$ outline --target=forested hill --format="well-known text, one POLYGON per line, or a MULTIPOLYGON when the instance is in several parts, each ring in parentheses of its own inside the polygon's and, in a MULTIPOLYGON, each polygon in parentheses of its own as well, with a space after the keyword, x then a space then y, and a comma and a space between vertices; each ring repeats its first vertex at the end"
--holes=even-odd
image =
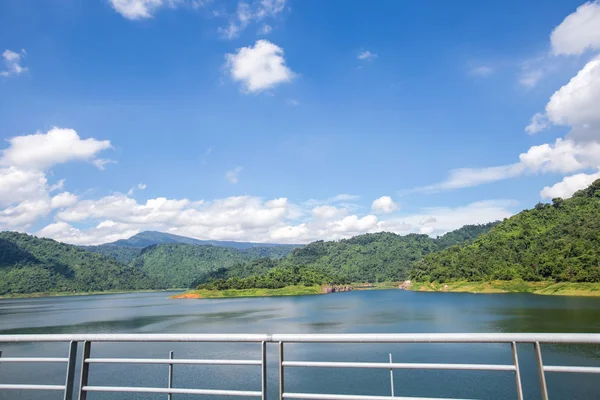
POLYGON ((15 232, 0 232, 0 294, 71 291, 102 291, 114 289, 126 290, 149 289, 155 286, 152 280, 141 270, 118 263, 114 259, 86 251, 77 246, 60 243, 50 239, 43 239, 15 232))
POLYGON ((363 281, 373 282, 391 280, 395 281, 407 279, 413 264, 427 254, 454 244, 462 243, 490 230, 494 223, 489 224, 466 226, 435 239, 419 234, 400 235, 386 232, 360 235, 349 239, 328 242, 318 241, 293 251, 290 255, 282 261, 282 266, 308 266, 336 277, 342 277, 354 282, 363 281))
POLYGON ((407 278, 414 263, 425 255, 453 244, 462 243, 490 230, 496 223, 491 224, 466 226, 436 239, 423 235, 413 234, 402 236, 386 232, 360 235, 349 239, 337 241, 318 241, 294 250, 289 256, 279 261, 260 259, 244 263, 239 263, 227 268, 221 268, 199 275, 193 283, 212 288, 243 288, 264 287, 275 288, 293 284, 334 283, 392 281, 403 280, 407 278))
POLYGON ((552 204, 538 204, 533 209, 524 211, 502 222, 469 245, 452 247, 440 252, 429 255, 415 265, 412 275, 413 279, 420 281, 484 280, 501 279, 548 280, 584 282, 600 282, 600 179, 589 187, 574 194, 572 198, 564 200, 557 198, 552 200, 552 204))
POLYGON ((132 261, 132 265, 143 271, 162 285, 166 287, 176 287, 183 288, 189 286, 200 277, 215 272, 220 269, 228 269, 235 265, 252 265, 250 261, 258 258, 277 259, 284 257, 290 253, 296 246, 254 247, 243 249, 237 249, 219 246, 179 244, 172 243, 149 246, 141 250, 141 254, 132 261))

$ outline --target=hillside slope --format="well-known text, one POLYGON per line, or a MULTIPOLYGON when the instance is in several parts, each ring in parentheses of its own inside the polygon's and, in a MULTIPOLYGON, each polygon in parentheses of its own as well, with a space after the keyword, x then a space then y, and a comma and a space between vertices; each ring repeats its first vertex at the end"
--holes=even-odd
POLYGON ((419 281, 486 280, 499 279, 503 280, 520 279, 535 281, 552 279, 558 281, 587 282, 600 282, 600 179, 589 187, 574 194, 572 198, 565 200, 559 198, 553 199, 552 204, 537 204, 534 209, 524 211, 502 222, 468 245, 451 247, 443 251, 429 255, 416 264, 411 277, 419 281))
POLYGON ((253 265, 251 261, 259 258, 270 259, 278 259, 287 255, 295 247, 291 246, 259 247, 254 247, 246 249, 237 249, 226 247, 207 245, 171 244, 151 245, 141 250, 141 254, 132 261, 132 265, 144 271, 149 276, 167 287, 187 287, 202 277, 225 270, 238 266, 242 272, 246 265, 253 265))
POLYGON ((12 232, 0 232, 0 294, 21 293, 76 291, 100 291, 116 289, 121 290, 149 289, 154 286, 152 280, 144 273, 138 269, 118 263, 114 259, 86 251, 77 246, 60 243, 50 239, 43 239, 24 234, 12 232))

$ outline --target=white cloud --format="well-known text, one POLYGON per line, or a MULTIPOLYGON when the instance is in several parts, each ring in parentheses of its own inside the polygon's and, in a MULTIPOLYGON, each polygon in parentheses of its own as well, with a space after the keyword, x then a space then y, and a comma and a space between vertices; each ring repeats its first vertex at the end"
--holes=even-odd
POLYGON ((565 177, 559 182, 551 186, 544 187, 540 193, 541 198, 553 198, 560 197, 564 199, 569 198, 577 191, 586 188, 596 180, 600 178, 600 171, 592 174, 581 173, 565 177))
MULTIPOLYGON (((255 1, 251 4, 244 2, 239 2, 235 16, 231 18, 227 27, 223 28, 218 29, 227 39, 234 39, 253 22, 258 22, 268 18, 273 18, 282 13, 285 8, 286 0, 262 0, 255 1)), ((258 34, 267 34, 271 32, 271 26, 267 24, 263 24, 258 34)))
POLYGON ((481 77, 487 77, 491 75, 496 71, 493 67, 482 65, 483 66, 479 66, 471 68, 469 72, 473 75, 481 77))
POLYGON ((0 168, 0 207, 22 202, 28 200, 44 198, 47 194, 46 192, 47 180, 44 172, 26 170, 22 170, 15 167, 9 167, 7 168, 0 168))
POLYGON ((520 175, 524 172, 524 167, 518 163, 494 167, 474 168, 460 168, 451 170, 448 177, 445 181, 435 184, 417 188, 410 190, 416 192, 429 192, 458 189, 477 186, 485 183, 489 183, 506 179, 520 175))
POLYGON ((341 216, 347 214, 348 210, 344 208, 339 208, 334 206, 326 205, 314 207, 311 211, 313 217, 320 220, 328 220, 340 217, 341 216))
POLYGON ((459 228, 468 224, 481 224, 507 218, 514 214, 513 208, 518 204, 512 200, 489 200, 485 201, 474 202, 467 205, 454 208, 444 207, 424 208, 421 213, 395 218, 379 222, 375 230, 380 230, 401 233, 417 232, 433 236, 440 235, 459 228))
POLYGON ((147 185, 143 183, 139 183, 137 186, 138 189, 141 190, 145 190, 147 186, 147 185))
POLYGON ((285 64, 284 54, 283 49, 272 43, 266 40, 258 40, 254 46, 240 48, 236 53, 226 55, 226 65, 233 80, 242 83, 245 92, 258 92, 275 87, 279 84, 291 82, 295 75, 285 64))
POLYGON ((7 49, 2 53, 3 61, 4 65, 6 69, 0 72, 0 76, 7 77, 13 75, 19 75, 27 71, 27 68, 21 65, 22 59, 26 54, 26 52, 23 48, 20 53, 17 53, 8 49, 7 49))
POLYGON ((51 208, 62 208, 69 207, 75 205, 78 200, 78 196, 68 192, 63 192, 51 198, 51 208))
POLYGON ((94 228, 83 230, 76 228, 65 222, 59 221, 48 225, 35 234, 39 236, 52 238, 58 241, 80 245, 88 245, 105 243, 128 238, 140 232, 138 229, 132 229, 125 224, 114 223, 113 221, 105 221, 99 224, 94 228))
POLYGON ((357 56, 358 59, 360 60, 371 61, 377 58, 379 56, 378 55, 367 50, 360 52, 357 56))
POLYGON ((530 134, 534 134, 539 132, 545 129, 549 126, 549 122, 547 118, 544 114, 540 113, 536 113, 532 118, 530 124, 525 128, 526 132, 530 134))
MULTIPOLYGON (((167 1, 163 0, 109 0, 115 10, 124 17, 130 20, 135 20, 151 18, 156 10, 166 5, 167 1)), ((174 4, 174 2, 172 1, 168 3, 174 4)))
POLYGON ((570 138, 579 141, 600 141, 600 114, 599 110, 600 98, 600 56, 587 63, 569 82, 554 93, 546 106, 546 115, 551 122, 557 125, 571 126, 570 138))
POLYGON ((300 105, 300 102, 298 100, 290 98, 286 99, 286 104, 295 107, 300 105))
POLYGON ((600 1, 594 1, 585 3, 578 7, 576 11, 565 18, 559 26, 557 26, 551 34, 551 42, 554 55, 575 55, 584 53, 587 50, 593 50, 600 49, 600 1))
POLYGON ((372 206, 372 211, 375 213, 391 213, 395 211, 399 208, 398 204, 394 202, 390 196, 383 196, 373 201, 372 206))
POLYGON ((238 182, 240 173, 243 169, 243 167, 239 166, 235 168, 226 172, 225 177, 230 183, 235 184, 238 182))
POLYGON ((53 128, 46 133, 39 133, 23 136, 19 136, 8 139, 10 146, 1 152, 0 165, 37 170, 44 170, 54 165, 76 160, 95 162, 99 167, 103 166, 98 164, 98 160, 95 155, 103 150, 111 148, 109 140, 99 141, 92 138, 82 140, 74 129, 53 128))

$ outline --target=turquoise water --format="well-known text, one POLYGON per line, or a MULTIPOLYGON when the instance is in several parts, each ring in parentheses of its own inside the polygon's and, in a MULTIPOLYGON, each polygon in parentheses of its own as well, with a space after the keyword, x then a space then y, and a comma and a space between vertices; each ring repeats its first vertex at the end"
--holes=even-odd
MULTIPOLYGON (((320 296, 232 299, 168 300, 168 293, 150 293, 30 299, 0 300, 0 334, 17 333, 380 333, 441 332, 600 332, 600 299, 516 294, 417 293, 393 290, 340 293, 320 296)), ((509 345, 435 344, 431 345, 347 344, 291 344, 286 347, 286 360, 387 362, 389 352, 397 362, 513 363, 509 345)), ((394 379, 396 396, 516 399, 514 376, 509 372, 431 371, 397 370, 394 379)), ((389 370, 357 370, 289 368, 286 372, 286 392, 301 392, 382 395, 390 395, 389 370)), ((172 349, 176 358, 238 358, 260 359, 260 344, 237 344, 233 345, 174 343, 107 344, 99 343, 92 346, 93 357, 135 357, 166 358, 172 349)), ((175 387, 252 390, 260 390, 260 366, 182 366, 178 365, 174 367, 175 387)), ((166 387, 168 366, 163 365, 91 365, 90 385, 125 385, 166 387)), ((547 373, 550 399, 600 399, 600 381, 597 376, 547 373)), ((63 384, 65 368, 61 365, 2 364, 0 360, 0 383, 30 383, 63 384)), ((543 346, 545 364, 600 366, 600 348, 592 346, 543 346)), ((519 354, 526 398, 539 398, 538 381, 532 345, 518 345, 519 354)), ((0 343, 3 356, 66 356, 66 345, 34 344, 6 345, 0 343)), ((269 398, 278 397, 277 352, 276 345, 268 345, 268 372, 269 398)), ((0 391, 0 399, 60 399, 61 393, 0 391)), ((91 393, 87 399, 164 399, 167 395, 91 393)), ((201 398, 197 396, 173 395, 175 400, 201 398)))

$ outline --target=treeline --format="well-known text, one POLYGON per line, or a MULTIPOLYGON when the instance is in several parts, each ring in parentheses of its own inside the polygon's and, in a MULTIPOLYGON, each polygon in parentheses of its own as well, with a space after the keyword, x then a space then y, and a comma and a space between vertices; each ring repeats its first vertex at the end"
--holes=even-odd
POLYGON ((529 281, 549 280, 575 282, 600 282, 600 179, 589 187, 574 194, 572 198, 564 200, 559 198, 552 199, 552 204, 540 203, 530 210, 526 210, 504 221, 468 245, 452 247, 440 252, 429 254, 415 265, 411 275, 413 280, 446 282, 460 280, 480 281, 485 280, 502 280, 521 279, 529 281))
POLYGON ((235 277, 231 277, 227 279, 216 279, 204 284, 197 285, 197 289, 221 290, 232 289, 250 289, 259 288, 276 289, 294 285, 312 286, 326 284, 334 285, 341 284, 346 284, 350 282, 348 279, 341 277, 334 277, 326 274, 312 267, 276 267, 261 275, 252 275, 245 278, 235 277))

